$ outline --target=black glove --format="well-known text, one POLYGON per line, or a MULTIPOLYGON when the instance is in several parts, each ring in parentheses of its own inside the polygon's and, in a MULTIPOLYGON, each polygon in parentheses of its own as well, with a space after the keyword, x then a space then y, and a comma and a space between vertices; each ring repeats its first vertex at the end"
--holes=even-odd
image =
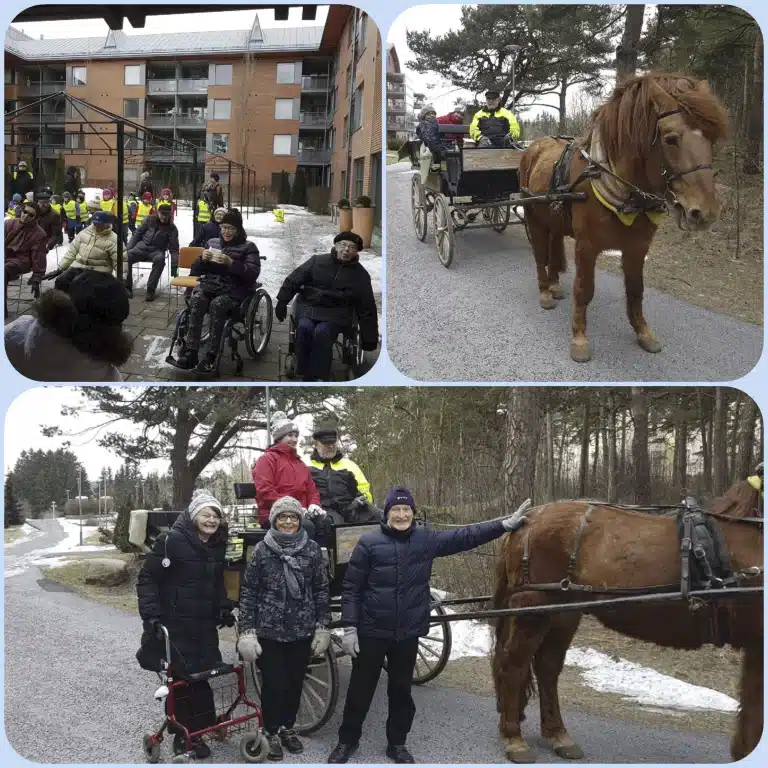
POLYGON ((236 618, 234 614, 231 609, 222 609, 219 613, 218 621, 217 624, 219 628, 226 627, 233 627, 236 622, 236 618))
POLYGON ((143 620, 143 630, 151 635, 155 637, 162 638, 164 637, 163 633, 161 629, 162 622, 158 619, 152 619, 148 620, 143 620))
POLYGON ((174 278, 178 277, 178 265, 172 265, 171 268, 171 276, 174 278))
POLYGON ((284 322, 287 316, 287 310, 288 306, 286 302, 282 301, 278 301, 275 307, 275 315, 279 322, 284 322))
POLYGON ((376 350, 378 346, 378 341, 374 342, 361 342, 361 347, 363 351, 372 352, 376 350))
POLYGON ((63 270, 57 269, 43 276, 42 280, 46 281, 49 280, 55 280, 58 276, 62 274, 63 270))

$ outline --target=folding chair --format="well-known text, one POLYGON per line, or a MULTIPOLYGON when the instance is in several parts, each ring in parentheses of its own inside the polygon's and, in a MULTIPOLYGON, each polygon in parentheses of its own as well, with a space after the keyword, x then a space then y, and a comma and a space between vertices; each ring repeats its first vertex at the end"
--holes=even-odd
MULTIPOLYGON (((198 277, 187 275, 174 278, 170 281, 169 288, 175 288, 176 307, 174 308, 177 314, 179 310, 179 297, 181 292, 194 287, 198 284, 198 277)), ((179 251, 179 269, 190 269, 192 265, 202 253, 205 248, 199 247, 181 247, 179 251)), ((168 322, 170 322, 171 306, 171 301, 169 295, 168 308, 168 322)))
MULTIPOLYGON (((8 281, 6 289, 7 305, 14 299, 7 294, 11 293, 9 289, 18 281, 18 292, 16 296, 16 308, 14 313, 17 317, 19 314, 20 304, 22 300, 22 293, 26 283, 26 279, 33 273, 29 272, 8 281)), ((32 298, 31 289, 30 289, 30 295, 32 298)))
MULTIPOLYGON (((146 271, 151 272, 153 266, 152 262, 146 261, 142 261, 133 263, 133 268, 135 271, 135 277, 132 282, 135 289, 136 288, 140 277, 141 271, 146 271)), ((164 270, 170 275, 171 264, 170 263, 170 255, 169 251, 165 251, 165 265, 164 270)), ((157 293, 161 293, 162 281, 162 274, 158 286, 157 293)), ((127 266, 127 249, 124 249, 124 262, 127 266)), ((169 301, 170 299, 170 290, 169 292, 169 301)))

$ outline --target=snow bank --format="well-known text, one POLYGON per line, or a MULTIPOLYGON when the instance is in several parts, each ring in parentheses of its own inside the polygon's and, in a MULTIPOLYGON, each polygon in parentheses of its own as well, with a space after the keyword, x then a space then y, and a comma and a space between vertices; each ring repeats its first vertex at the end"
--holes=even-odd
POLYGON ((22 536, 11 542, 4 543, 4 549, 7 549, 42 536, 45 533, 43 532, 25 522, 21 528, 22 536))

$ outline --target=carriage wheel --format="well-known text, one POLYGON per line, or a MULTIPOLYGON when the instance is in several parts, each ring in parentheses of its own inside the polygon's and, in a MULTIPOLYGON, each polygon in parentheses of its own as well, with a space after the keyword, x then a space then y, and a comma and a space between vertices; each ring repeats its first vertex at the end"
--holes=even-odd
MULTIPOLYGON (((295 725, 296 731, 301 735, 306 736, 312 734, 326 724, 333 714, 337 703, 339 692, 339 679, 338 664, 333 642, 323 657, 312 658, 305 675, 300 704, 295 725)), ((252 664, 252 670, 257 696, 261 699, 261 677, 257 664, 252 664)))
POLYGON ((501 233, 506 229, 510 220, 511 208, 510 204, 503 207, 498 207, 490 209, 490 222, 494 231, 501 233))
MULTIPOLYGON (((431 624, 429 634, 419 638, 416 664, 413 677, 413 683, 417 685, 423 684, 434 679, 443 671, 450 657, 452 646, 452 635, 449 623, 431 624)), ((446 610, 438 604, 431 609, 431 615, 446 615, 446 610)), ((433 593, 432 597, 433 601, 439 598, 433 593)))
POLYGON ((438 254, 440 261, 446 268, 450 266, 453 260, 455 247, 455 240, 453 227, 448 200, 444 195, 440 194, 435 196, 433 214, 433 219, 435 238, 438 254))
POLYGON ((426 240, 428 229, 428 223, 426 202, 426 198, 423 186, 418 173, 412 176, 411 193, 412 213, 414 228, 418 239, 423 242, 426 240))
POLYGON ((269 341, 271 335, 273 319, 273 306, 271 297, 263 288, 259 288, 255 293, 249 304, 245 325, 246 330, 245 337, 246 348, 250 356, 255 359, 263 353, 269 341))

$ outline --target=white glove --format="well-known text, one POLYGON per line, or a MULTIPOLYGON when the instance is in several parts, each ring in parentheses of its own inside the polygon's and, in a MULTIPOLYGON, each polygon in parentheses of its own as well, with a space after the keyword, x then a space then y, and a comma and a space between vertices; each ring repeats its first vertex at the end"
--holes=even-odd
POLYGON ((237 650, 245 662, 250 664, 256 661, 262 653, 262 649, 259 643, 256 633, 252 630, 250 630, 240 636, 237 643, 237 650))
POLYGON ((522 504, 514 514, 503 519, 502 524, 504 528, 507 532, 511 532, 515 531, 524 525, 527 521, 526 515, 528 510, 532 505, 531 499, 529 498, 522 504))
POLYGON ((311 645, 311 651, 313 656, 323 656, 329 647, 331 635, 330 630, 324 627, 318 625, 315 630, 311 645))
POLYGON ((357 628, 353 627, 345 627, 341 644, 344 651, 352 658, 356 658, 359 653, 359 645, 357 628))
POLYGON ((307 511, 309 516, 311 520, 318 517, 326 517, 326 511, 316 504, 310 504, 307 511))

